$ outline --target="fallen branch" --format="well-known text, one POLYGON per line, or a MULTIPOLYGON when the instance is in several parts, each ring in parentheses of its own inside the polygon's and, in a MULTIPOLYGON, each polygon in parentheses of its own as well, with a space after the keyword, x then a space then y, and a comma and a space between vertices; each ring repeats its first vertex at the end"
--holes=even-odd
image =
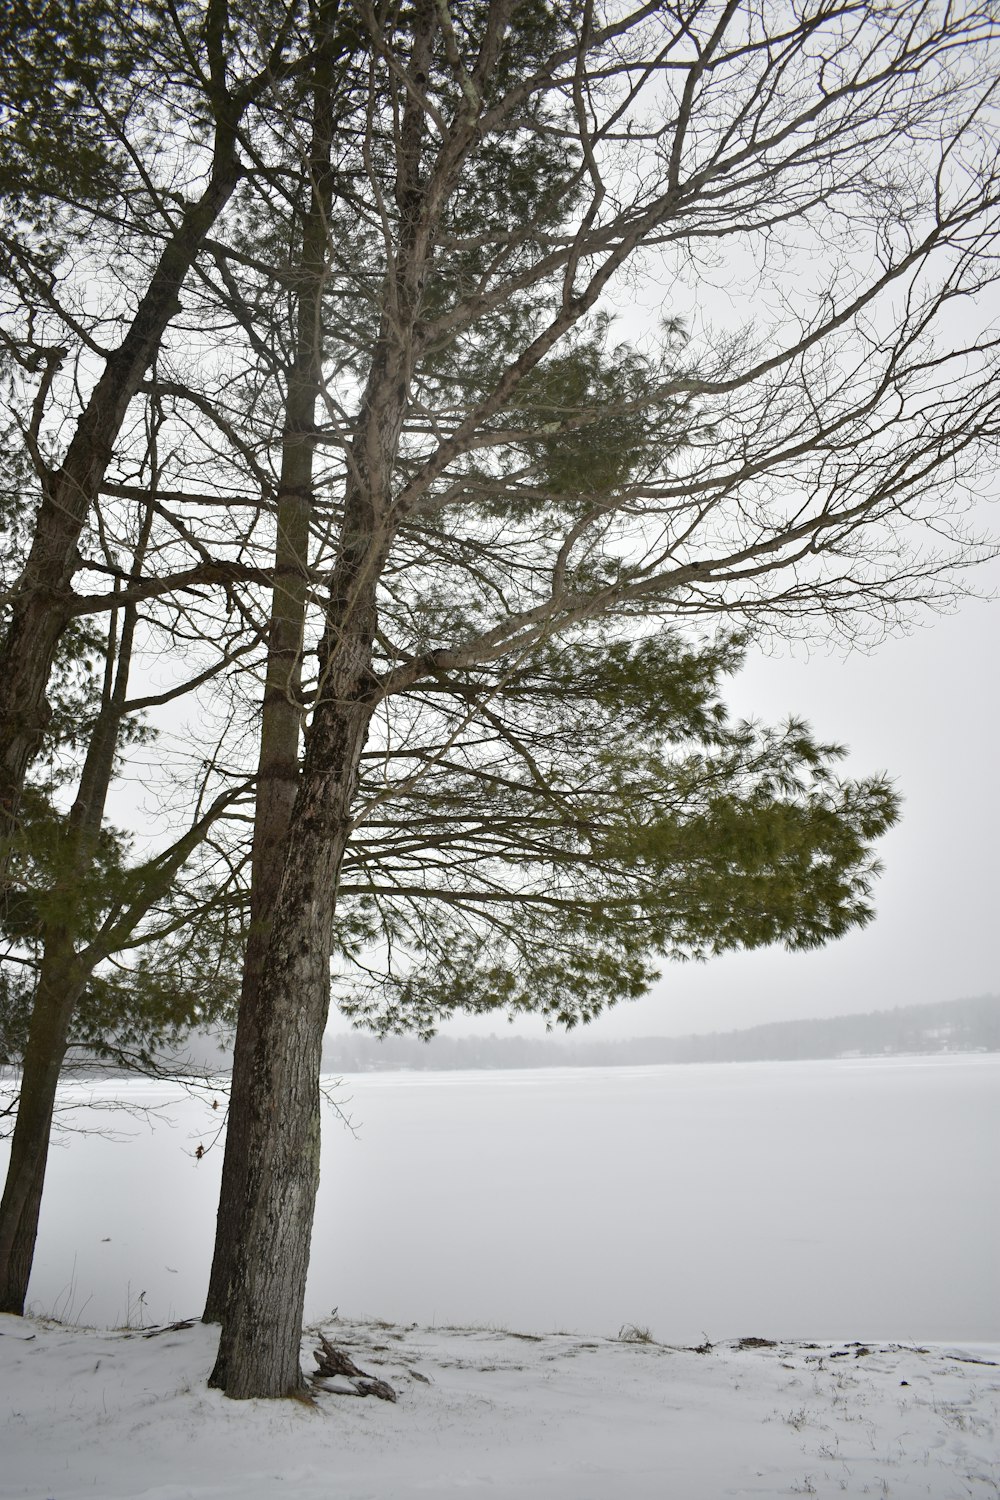
POLYGON ((339 1394, 353 1394, 364 1397, 371 1395, 394 1403, 398 1400, 395 1390, 387 1383, 360 1369, 346 1353, 331 1344, 321 1332, 319 1336, 321 1347, 315 1350, 317 1369, 313 1377, 314 1384, 322 1384, 323 1389, 339 1394), (343 1384, 332 1386, 326 1383, 328 1377, 341 1379, 343 1384))

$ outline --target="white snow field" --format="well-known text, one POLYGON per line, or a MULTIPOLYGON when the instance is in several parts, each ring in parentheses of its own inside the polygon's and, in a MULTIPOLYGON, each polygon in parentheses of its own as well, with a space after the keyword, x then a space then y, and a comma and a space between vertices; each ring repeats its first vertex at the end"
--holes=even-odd
POLYGON ((166 1086, 132 1082, 117 1089, 132 1102, 168 1106, 166 1120, 92 1108, 90 1085, 68 1086, 69 1120, 133 1139, 71 1133, 53 1154, 30 1300, 35 1319, 0 1318, 0 1497, 97 1498, 379 1500, 457 1492, 536 1500, 712 1500, 725 1496, 840 1495, 957 1500, 1000 1493, 1000 1197, 995 1176, 1000 1134, 1000 1057, 985 1055, 853 1061, 448 1074, 357 1075, 336 1090, 358 1133, 328 1119, 306 1318, 399 1392, 398 1404, 320 1391, 315 1409, 296 1403, 231 1403, 206 1387, 216 1333, 199 1325, 151 1333, 151 1326, 197 1317, 206 1286, 221 1150, 195 1155, 217 1132, 222 1112, 166 1086), (618 1340, 624 1324, 650 1330, 655 1343, 618 1340))
POLYGON ((313 1408, 294 1401, 234 1403, 205 1387, 216 1335, 201 1324, 149 1335, 101 1333, 5 1317, 0 1318, 0 1495, 38 1500, 273 1500, 390 1500, 455 1495, 527 1500, 715 1500, 731 1496, 893 1497, 897 1500, 960 1500, 997 1495, 996 1437, 1000 1421, 1000 1347, 781 1344, 767 1347, 718 1346, 706 1352, 555 1334, 536 1339, 503 1332, 328 1324, 325 1331, 363 1368, 394 1385, 397 1404, 318 1390, 313 1408))

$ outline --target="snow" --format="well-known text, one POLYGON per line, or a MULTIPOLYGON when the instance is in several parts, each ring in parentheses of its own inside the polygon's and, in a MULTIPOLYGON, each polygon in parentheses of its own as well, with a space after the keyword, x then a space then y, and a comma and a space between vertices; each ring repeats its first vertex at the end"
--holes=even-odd
POLYGON ((4 1500, 272 1500, 406 1500, 406 1496, 488 1495, 497 1500, 689 1500, 804 1495, 953 1500, 1000 1494, 1000 1298, 1000 1206, 994 1187, 1000 1120, 1000 1056, 353 1077, 336 1092, 358 1128, 355 1136, 328 1119, 302 1363, 311 1372, 317 1330, 399 1393, 397 1405, 325 1388, 315 1402, 234 1403, 206 1387, 217 1335, 193 1320, 204 1297, 221 1151, 195 1156, 218 1130, 222 1111, 158 1084, 118 1087, 129 1107, 156 1106, 148 1123, 80 1082, 62 1091, 71 1121, 133 1140, 72 1133, 51 1164, 30 1302, 65 1319, 0 1317, 0 1497, 4 1500), (621 1340, 615 1333, 632 1320, 657 1341, 621 1340), (73 1323, 132 1324, 115 1332, 73 1323))
MULTIPOLYGON (((398 1391, 397 1404, 317 1390, 314 1408, 294 1401, 233 1403, 205 1386, 217 1334, 201 1325, 150 1332, 101 1332, 3 1316, 0 1325, 0 1495, 38 1500, 140 1500, 269 1500, 282 1493, 304 1500, 398 1500, 456 1494, 530 1500, 665 1500, 718 1500, 729 1496, 840 1495, 959 1500, 997 1494, 996 1436, 1000 1426, 1000 1346, 785 1344, 743 1347, 734 1341, 705 1351, 553 1333, 538 1339, 504 1331, 325 1322, 325 1335, 398 1391)), ((314 1338, 305 1337, 302 1352, 311 1369, 314 1338)))

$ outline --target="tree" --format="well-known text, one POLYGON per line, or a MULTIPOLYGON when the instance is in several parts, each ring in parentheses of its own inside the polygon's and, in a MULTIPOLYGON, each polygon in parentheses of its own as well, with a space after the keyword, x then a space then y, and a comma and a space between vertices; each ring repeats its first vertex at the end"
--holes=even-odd
MULTIPOLYGON (((180 296, 207 236, 236 188, 242 171, 240 131, 280 74, 297 4, 245 8, 213 0, 204 8, 97 0, 8 6, 1 25, 13 59, 2 98, 0 263, 7 320, 2 335, 12 474, 4 508, 20 566, 5 591, 0 704, 0 869, 7 926, 38 947, 37 968, 11 1162, 0 1218, 0 1301, 8 1311, 22 1308, 35 1235, 56 1082, 71 1030, 108 1006, 107 959, 203 913, 204 896, 167 919, 162 911, 186 862, 233 799, 231 788, 197 807, 186 830, 158 855, 128 870, 103 823, 113 765, 130 712, 180 696, 184 685, 127 702, 126 689, 140 602, 172 592, 163 572, 186 546, 179 586, 226 583, 231 575, 159 505, 155 435, 163 421, 156 366, 169 357, 168 331, 183 311, 180 296), (104 699, 92 724, 75 803, 66 818, 23 792, 32 761, 48 738, 53 706, 45 697, 54 669, 78 619, 105 612, 110 618, 104 699), (159 567, 124 569, 97 506, 110 490, 123 512, 138 505, 141 548, 159 567), (87 289, 95 264, 116 273, 119 294, 96 300, 87 289), (106 588, 89 596, 73 592, 72 580, 82 567, 96 570, 106 588), (36 866, 25 891, 16 866, 36 866), (31 525, 23 514, 34 492, 38 507, 31 525)), ((148 1024, 165 999, 139 966, 114 1026, 145 1010, 148 1024)), ((175 597, 172 620, 159 626, 178 646, 187 632, 187 607, 175 597)), ((184 984, 176 981, 165 1010, 182 1015, 184 984)), ((184 686, 190 689, 219 669, 219 660, 184 686)), ((257 645, 251 640, 231 645, 237 658, 257 645)), ((23 985, 7 993, 19 1010, 23 985)))
MULTIPOLYGON (((518 727, 492 714, 508 683, 537 680, 589 650, 602 659, 669 628, 717 618, 760 631, 816 621, 887 623, 915 599, 941 597, 952 560, 939 546, 957 497, 970 493, 997 437, 996 342, 992 331, 965 331, 959 312, 995 275, 988 249, 997 203, 993 92, 996 26, 989 12, 909 5, 816 7, 767 16, 730 4, 683 8, 484 3, 454 8, 421 0, 411 7, 357 5, 367 91, 338 127, 342 146, 329 222, 321 429, 313 435, 331 458, 322 486, 334 497, 314 519, 320 554, 333 553, 318 633, 305 747, 263 967, 266 1006, 254 1045, 243 1199, 215 1382, 233 1396, 281 1395, 299 1385, 298 1342, 318 1160, 318 1066, 345 861, 355 840, 365 754, 406 761, 416 700, 450 704, 463 735, 475 724, 509 747, 518 727), (714 255, 754 264, 775 313, 711 339, 680 291, 643 348, 616 343, 607 308, 626 274, 660 264, 678 285, 714 255)), ((859 852, 886 822, 887 805, 851 789, 817 804, 794 772, 824 759, 805 741, 739 806, 725 800, 710 815, 637 822, 627 846, 649 871, 715 869, 722 879, 671 892, 676 911, 727 911, 725 930, 691 927, 711 947, 754 940, 770 919, 750 901, 762 802, 780 881, 832 879, 826 936, 858 917, 859 852), (854 840, 854 857, 837 867, 840 840, 854 840)), ((652 743, 645 791, 668 799, 672 773, 652 743)), ((669 927, 636 921, 635 955, 665 946, 669 927)), ((479 1003, 504 999, 504 961, 479 975, 479 1003)), ((434 1007, 429 984, 400 990, 401 1016, 434 1007)), ((445 734, 413 760, 443 766, 456 739, 445 734)), ((549 804, 565 790, 558 764, 538 776, 549 804)), ((303 160, 290 130, 289 172, 303 160)))
MULTIPOLYGON (((21 1075, 10 1159, 0 1210, 0 1311, 22 1314, 32 1265, 58 1079, 69 1044, 84 1039, 103 1050, 139 1041, 141 1051, 160 1038, 220 1015, 232 990, 225 980, 240 945, 238 915, 224 907, 233 866, 225 861, 221 880, 205 844, 240 794, 237 786, 207 798, 205 777, 188 827, 142 860, 129 860, 126 839, 106 823, 106 805, 124 745, 147 739, 128 690, 137 623, 135 604, 110 613, 106 642, 85 631, 62 638, 62 647, 75 645, 66 682, 57 683, 48 731, 53 768, 58 757, 70 758, 70 766, 53 772, 46 786, 35 777, 23 793, 17 830, 11 842, 0 929, 9 944, 1 959, 18 977, 3 976, 0 992, 0 1056, 21 1055, 21 1075), (72 776, 70 752, 84 750, 75 797, 67 813, 58 807, 59 784, 72 776), (103 656, 103 673, 92 671, 103 656)), ((132 561, 131 580, 139 578, 151 528, 148 511, 132 561)))
POLYGON ((315 519, 316 408, 323 391, 323 309, 329 277, 329 244, 335 185, 333 155, 338 116, 346 111, 356 80, 352 71, 354 30, 342 17, 338 0, 322 0, 312 8, 306 33, 305 87, 286 104, 293 113, 279 112, 279 126, 291 127, 306 148, 297 193, 258 166, 258 180, 267 201, 269 228, 291 216, 287 258, 270 269, 262 258, 255 267, 257 285, 252 293, 235 285, 234 268, 220 255, 225 302, 244 329, 260 322, 260 274, 286 288, 290 299, 285 356, 270 343, 284 321, 277 315, 255 333, 258 354, 268 349, 263 376, 278 385, 283 411, 275 500, 274 581, 271 598, 257 770, 248 938, 244 958, 233 1066, 228 1127, 213 1264, 204 1315, 207 1322, 221 1319, 233 1271, 233 1226, 247 1192, 244 1132, 253 1108, 255 1054, 268 999, 261 983, 273 909, 278 892, 297 781, 302 712, 302 658, 310 574, 310 535, 315 519))

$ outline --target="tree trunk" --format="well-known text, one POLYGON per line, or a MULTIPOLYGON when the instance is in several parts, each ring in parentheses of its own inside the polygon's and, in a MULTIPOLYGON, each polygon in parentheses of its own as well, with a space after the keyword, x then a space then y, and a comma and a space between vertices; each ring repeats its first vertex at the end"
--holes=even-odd
POLYGON ((319 1069, 330 994, 329 962, 338 875, 350 828, 349 814, 372 704, 356 701, 348 705, 328 703, 329 739, 313 732, 293 817, 293 828, 262 981, 265 998, 252 1068, 245 1149, 245 1191, 233 1247, 233 1263, 218 1358, 209 1382, 234 1398, 285 1396, 303 1388, 299 1354, 313 1215, 319 1179, 320 1129, 319 1069))
MULTIPOLYGON (((262 985, 262 972, 284 865, 288 827, 296 793, 301 712, 298 696, 306 591, 303 580, 275 586, 261 732, 253 845, 249 929, 241 986, 223 1168, 212 1266, 203 1320, 211 1323, 222 1319, 233 1268, 232 1261, 241 1204, 245 1195, 247 1144, 256 1089, 256 1056, 269 999, 262 985)), ((308 547, 309 507, 298 498, 279 504, 277 562, 294 547, 304 565, 308 547)))
MULTIPOLYGON (((0 890, 5 879, 11 839, 17 828, 19 800, 27 771, 41 743, 50 712, 45 695, 57 643, 69 619, 67 594, 77 565, 79 540, 111 459, 118 432, 168 324, 179 308, 178 292, 204 238, 231 195, 237 180, 234 123, 218 127, 213 176, 203 196, 189 208, 163 252, 125 339, 109 359, 81 417, 61 468, 49 477, 36 520, 32 546, 18 588, 0 658, 0 890)), ((22 1315, 31 1271, 50 1140, 54 1101, 74 1011, 90 972, 76 963, 71 932, 64 928, 45 933, 42 963, 24 1060, 18 1109, 0 1215, 0 1310, 22 1315)), ((77 871, 85 869, 100 831, 113 765, 128 672, 134 614, 129 611, 120 655, 116 693, 98 717, 67 834, 77 871)))
POLYGON ((41 1197, 44 1182, 54 1102, 72 1014, 85 982, 79 971, 69 934, 64 930, 48 943, 42 967, 23 1064, 20 1094, 7 1177, 0 1209, 0 1312, 23 1314, 34 1250, 41 1197))
MULTIPOLYGON (((285 1396, 303 1387, 299 1351, 314 1206, 319 1177, 320 1121, 319 1070, 330 995, 330 956, 339 877, 348 840, 361 756, 380 687, 371 670, 377 619, 377 587, 393 535, 381 502, 364 483, 352 486, 346 497, 341 551, 331 584, 324 634, 319 647, 319 687, 288 836, 284 870, 261 980, 260 1024, 251 1069, 245 1156, 244 1197, 238 1220, 218 1358, 209 1382, 234 1398, 285 1396)), ((404 387, 393 381, 366 405, 364 416, 392 451, 402 420, 404 387)))
MULTIPOLYGON (((16 1221, 6 1262, 0 1261, 0 1312, 23 1316, 33 1263, 51 1131, 51 1127, 39 1137, 38 1150, 29 1151, 31 1176, 19 1216, 16 1221)), ((5 1223, 4 1214, 0 1209, 0 1227, 5 1223)))
POLYGON ((322 378, 322 321, 332 190, 330 163, 334 126, 335 47, 332 28, 340 7, 336 0, 326 0, 314 77, 309 203, 303 217, 295 337, 295 358, 288 377, 276 522, 275 566, 257 778, 257 791, 251 867, 250 923, 241 986, 224 1159, 212 1266, 203 1321, 221 1322, 231 1280, 240 1213, 247 1191, 247 1161, 257 1079, 257 1051, 270 1000, 261 978, 285 862, 288 830, 298 783, 301 666, 307 595, 310 523, 313 510, 314 423, 322 378))
MULTIPOLYGON (((124 612, 120 639, 116 640, 117 618, 113 611, 109 625, 104 697, 92 731, 76 797, 67 819, 64 840, 66 865, 61 895, 68 908, 63 922, 45 924, 42 937, 42 957, 24 1059, 17 1117, 0 1218, 0 1310, 22 1314, 31 1270, 50 1139, 53 1104, 75 1009, 99 956, 81 960, 75 949, 77 903, 75 899, 100 837, 126 698, 137 616, 137 609, 131 605, 124 612)), ((133 560, 132 577, 139 576, 153 518, 150 510, 143 523, 133 560)))

